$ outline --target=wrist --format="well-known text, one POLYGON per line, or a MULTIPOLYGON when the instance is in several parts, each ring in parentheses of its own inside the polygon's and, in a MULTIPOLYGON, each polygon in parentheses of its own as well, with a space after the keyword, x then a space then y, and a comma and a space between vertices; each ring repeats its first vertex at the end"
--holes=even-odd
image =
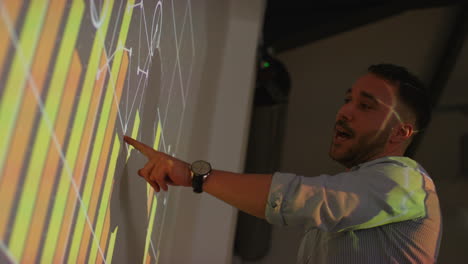
POLYGON ((191 183, 193 190, 195 193, 199 193, 203 192, 203 186, 208 177, 212 171, 211 164, 205 161, 201 160, 197 160, 190 165, 191 179, 191 183))

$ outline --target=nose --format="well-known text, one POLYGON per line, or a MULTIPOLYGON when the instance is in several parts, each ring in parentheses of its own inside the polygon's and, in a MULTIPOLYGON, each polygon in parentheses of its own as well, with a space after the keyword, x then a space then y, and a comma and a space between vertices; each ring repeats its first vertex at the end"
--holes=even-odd
POLYGON ((353 116, 352 112, 352 108, 351 103, 347 103, 347 104, 342 105, 340 109, 338 110, 336 118, 338 120, 351 121, 353 116))

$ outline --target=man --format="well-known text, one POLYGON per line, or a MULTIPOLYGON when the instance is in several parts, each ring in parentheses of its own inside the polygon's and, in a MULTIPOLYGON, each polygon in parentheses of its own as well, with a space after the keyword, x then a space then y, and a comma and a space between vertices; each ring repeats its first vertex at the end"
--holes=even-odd
POLYGON ((427 172, 415 161, 403 155, 416 133, 426 128, 430 118, 430 110, 421 82, 403 67, 387 64, 369 66, 368 73, 363 76, 346 92, 344 105, 338 111, 332 142, 329 153, 330 157, 346 167, 346 172, 335 175, 321 175, 317 177, 303 177, 288 173, 260 174, 241 174, 209 169, 199 174, 199 163, 190 165, 153 149, 126 136, 125 141, 132 145, 148 157, 148 164, 137 173, 148 181, 156 191, 168 189, 168 185, 201 187, 206 192, 248 213, 280 225, 302 225, 306 230, 298 255, 298 263, 434 263, 437 258, 441 235, 441 220, 439 204, 434 185, 427 172))

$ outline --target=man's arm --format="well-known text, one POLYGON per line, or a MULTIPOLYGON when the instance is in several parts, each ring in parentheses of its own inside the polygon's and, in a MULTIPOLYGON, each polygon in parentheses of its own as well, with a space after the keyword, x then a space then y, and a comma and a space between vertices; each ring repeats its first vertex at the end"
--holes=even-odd
POLYGON ((234 173, 216 170, 213 170, 207 179, 203 186, 204 191, 241 210, 247 213, 263 219, 265 218, 265 208, 273 175, 269 174, 244 174, 234 173))
POLYGON ((340 232, 344 231, 366 229, 393 223, 425 217, 426 213, 425 199, 427 195, 423 177, 416 167, 397 161, 392 157, 370 166, 366 166, 357 170, 331 175, 322 174, 316 177, 306 177, 284 172, 275 176, 268 202, 267 217, 270 223, 280 225, 312 227, 329 232, 340 232))
MULTIPOLYGON (((241 174, 217 170, 213 170, 203 185, 203 190, 221 200, 245 212, 260 218, 265 218, 265 209, 272 178, 272 174, 241 174)), ((150 147, 136 140, 129 137, 124 137, 125 142, 133 146, 144 155, 148 158, 148 163, 137 172, 141 176, 158 192, 161 190, 168 190, 168 185, 179 186, 192 186, 189 164, 173 157, 157 151, 150 147)))

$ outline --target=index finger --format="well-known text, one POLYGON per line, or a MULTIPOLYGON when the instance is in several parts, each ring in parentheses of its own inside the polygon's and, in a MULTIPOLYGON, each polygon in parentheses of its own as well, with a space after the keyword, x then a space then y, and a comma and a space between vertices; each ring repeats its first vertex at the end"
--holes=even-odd
POLYGON ((152 148, 147 145, 132 138, 127 136, 124 136, 124 141, 128 144, 132 145, 134 147, 148 158, 150 158, 151 154, 154 152, 153 148, 152 148))

